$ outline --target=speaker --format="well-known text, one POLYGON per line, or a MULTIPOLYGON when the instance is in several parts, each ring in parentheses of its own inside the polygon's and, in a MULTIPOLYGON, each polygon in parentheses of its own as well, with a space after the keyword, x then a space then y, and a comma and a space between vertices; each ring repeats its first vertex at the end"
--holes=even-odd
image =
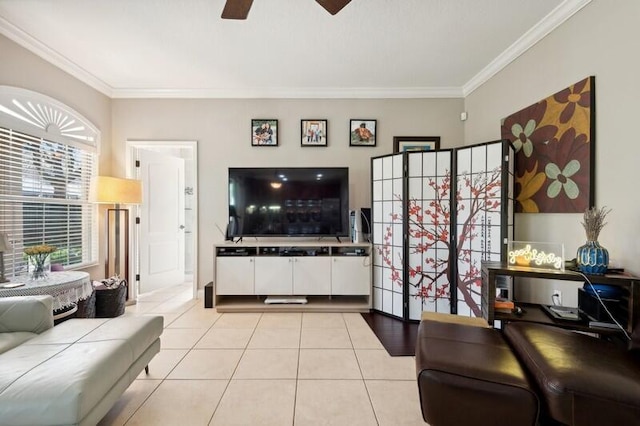
POLYGON ((360 209, 350 210, 350 229, 351 241, 355 243, 362 243, 370 241, 371 225, 370 227, 371 215, 371 208, 362 208, 360 209))
MULTIPOLYGON (((371 232, 371 208, 363 207, 361 209, 362 233, 370 236, 371 232)), ((367 237, 367 241, 371 240, 369 239, 371 238, 367 237)))
POLYGON ((207 308, 213 308, 213 282, 210 282, 204 286, 204 307, 207 308))

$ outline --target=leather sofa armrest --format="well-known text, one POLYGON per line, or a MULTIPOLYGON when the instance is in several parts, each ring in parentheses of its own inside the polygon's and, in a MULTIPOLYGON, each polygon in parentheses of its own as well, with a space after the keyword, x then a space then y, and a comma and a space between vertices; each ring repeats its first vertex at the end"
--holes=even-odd
POLYGON ((39 334, 53 327, 54 322, 53 317, 53 300, 52 296, 46 295, 40 295, 36 296, 26 296, 4 297, 0 298, 0 333, 5 332, 30 332, 39 334))

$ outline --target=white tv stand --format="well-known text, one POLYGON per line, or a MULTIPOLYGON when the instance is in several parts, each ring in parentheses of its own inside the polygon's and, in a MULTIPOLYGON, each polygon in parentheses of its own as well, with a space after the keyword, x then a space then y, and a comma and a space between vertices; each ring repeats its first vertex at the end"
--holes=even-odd
POLYGON ((275 242, 266 241, 254 242, 227 242, 214 245, 214 288, 213 293, 214 305, 219 312, 286 311, 317 311, 368 312, 371 307, 371 243, 351 243, 284 240, 275 242), (308 303, 264 303, 267 298, 271 300, 305 299, 308 303))

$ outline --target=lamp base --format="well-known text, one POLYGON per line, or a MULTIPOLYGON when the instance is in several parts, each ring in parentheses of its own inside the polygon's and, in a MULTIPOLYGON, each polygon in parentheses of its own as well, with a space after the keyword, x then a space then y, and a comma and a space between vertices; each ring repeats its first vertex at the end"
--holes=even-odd
POLYGON ((0 276, 0 283, 4 283, 9 282, 9 279, 5 278, 5 276, 0 276))

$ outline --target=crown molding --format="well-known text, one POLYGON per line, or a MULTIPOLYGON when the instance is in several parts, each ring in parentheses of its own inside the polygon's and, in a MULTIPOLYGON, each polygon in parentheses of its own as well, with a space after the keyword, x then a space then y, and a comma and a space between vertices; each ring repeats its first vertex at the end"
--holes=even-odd
POLYGON ((458 87, 439 87, 375 88, 358 87, 354 88, 283 88, 243 88, 197 89, 113 89, 111 98, 182 98, 255 99, 304 99, 308 98, 317 99, 371 99, 384 98, 388 99, 397 98, 462 98, 462 89, 458 87))
POLYGON ((433 87, 375 88, 371 87, 337 88, 325 87, 313 88, 224 88, 184 89, 120 89, 112 87, 94 75, 36 39, 0 16, 0 33, 25 48, 110 98, 216 98, 268 99, 287 98, 339 99, 420 98, 463 98, 467 96, 507 66, 543 38, 592 1, 590 0, 565 0, 472 78, 461 87, 433 87))
POLYGON ((462 88, 463 97, 466 97, 524 53, 534 45, 576 13, 591 2, 593 0, 565 0, 523 35, 478 73, 467 82, 462 88))
POLYGON ((74 63, 67 58, 30 35, 0 16, 0 33, 45 60, 98 91, 111 98, 113 89, 107 84, 83 68, 74 63))

